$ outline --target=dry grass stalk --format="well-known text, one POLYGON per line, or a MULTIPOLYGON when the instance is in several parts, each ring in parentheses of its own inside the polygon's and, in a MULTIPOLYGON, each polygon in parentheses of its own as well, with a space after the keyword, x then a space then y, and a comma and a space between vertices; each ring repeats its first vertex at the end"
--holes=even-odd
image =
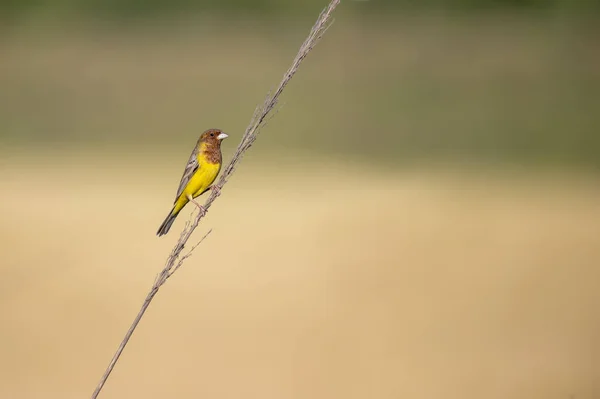
MULTIPOLYGON (((257 107, 251 120, 231 161, 226 167, 216 185, 216 189, 212 190, 203 207, 208 210, 220 193, 222 188, 227 182, 245 153, 252 145, 256 139, 261 128, 265 125, 267 116, 273 111, 278 103, 279 98, 284 89, 297 71, 301 63, 318 42, 331 24, 331 15, 341 0, 332 0, 326 9, 322 12, 305 40, 301 46, 291 66, 286 72, 277 88, 273 94, 269 93, 263 104, 257 107)), ((159 289, 181 266, 194 250, 208 235, 210 231, 184 255, 181 254, 192 234, 205 214, 199 213, 187 222, 163 269, 158 275, 149 292, 142 306, 123 339, 105 371, 91 397, 93 399, 97 398, 136 328, 159 289)))

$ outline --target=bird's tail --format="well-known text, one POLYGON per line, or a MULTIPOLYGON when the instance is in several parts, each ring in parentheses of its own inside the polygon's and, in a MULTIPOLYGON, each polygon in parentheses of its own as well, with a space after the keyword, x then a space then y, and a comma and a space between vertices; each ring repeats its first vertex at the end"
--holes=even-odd
POLYGON ((174 207, 163 222, 159 228, 157 232, 157 234, 159 237, 168 233, 179 212, 176 212, 174 207))

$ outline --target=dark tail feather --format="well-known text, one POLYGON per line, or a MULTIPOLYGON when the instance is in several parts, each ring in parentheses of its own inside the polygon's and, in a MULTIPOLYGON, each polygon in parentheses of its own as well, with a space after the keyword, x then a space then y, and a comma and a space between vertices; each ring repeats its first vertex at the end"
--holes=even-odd
POLYGON ((173 213, 173 211, 171 211, 159 228, 157 232, 157 234, 159 237, 168 233, 170 229, 178 214, 179 213, 173 213))

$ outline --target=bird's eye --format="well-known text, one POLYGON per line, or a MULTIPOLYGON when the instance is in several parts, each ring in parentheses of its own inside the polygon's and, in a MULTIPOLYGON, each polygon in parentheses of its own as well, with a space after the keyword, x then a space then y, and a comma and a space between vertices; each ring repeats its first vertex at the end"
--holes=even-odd
POLYGON ((210 136, 213 137, 214 137, 214 133, 211 133, 210 136))

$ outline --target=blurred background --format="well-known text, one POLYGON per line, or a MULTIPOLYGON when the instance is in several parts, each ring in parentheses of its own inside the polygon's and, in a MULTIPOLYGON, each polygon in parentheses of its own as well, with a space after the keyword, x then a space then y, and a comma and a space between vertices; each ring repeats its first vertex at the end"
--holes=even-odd
MULTIPOLYGON (((196 233, 198 239, 211 227, 214 231, 158 295, 104 389, 102 397, 319 398, 598 398, 600 394, 600 224, 600 2, 593 0, 344 0, 335 14, 336 21, 285 91, 282 108, 262 133, 196 233)), ((326 1, 258 0, 14 0, 0 4, 0 398, 81 398, 92 391, 170 251, 191 209, 184 211, 168 236, 158 239, 154 234, 169 210, 187 157, 202 130, 217 126, 231 135, 222 148, 227 163, 257 104, 279 81, 326 1)))

